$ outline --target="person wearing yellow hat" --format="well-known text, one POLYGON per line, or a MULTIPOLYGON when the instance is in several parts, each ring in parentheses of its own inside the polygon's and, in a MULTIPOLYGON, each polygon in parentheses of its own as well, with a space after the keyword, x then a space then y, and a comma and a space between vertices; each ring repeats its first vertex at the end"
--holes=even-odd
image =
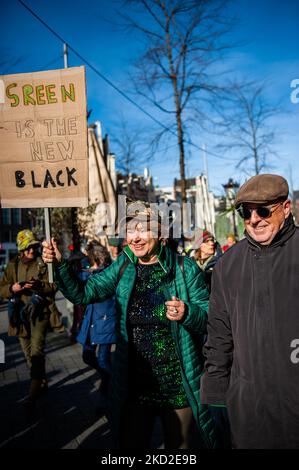
POLYGON ((28 365, 30 369, 31 379, 28 399, 26 403, 33 409, 36 400, 46 385, 45 358, 44 348, 46 333, 52 317, 52 326, 57 327, 60 323, 58 310, 55 305, 54 298, 56 288, 54 284, 50 284, 48 280, 47 268, 38 251, 40 243, 31 230, 26 229, 19 232, 16 239, 18 251, 18 256, 8 264, 0 284, 0 294, 8 300, 8 309, 9 321, 8 336, 18 336, 28 365))
POLYGON ((17 235, 17 245, 18 251, 24 253, 25 251, 30 252, 30 248, 36 247, 40 245, 40 243, 35 237, 32 231, 31 231, 27 229, 20 231, 17 235))
POLYGON ((235 244, 236 244, 237 241, 235 235, 232 233, 228 233, 226 237, 227 241, 227 243, 226 244, 222 246, 222 249, 223 253, 225 252, 235 244))

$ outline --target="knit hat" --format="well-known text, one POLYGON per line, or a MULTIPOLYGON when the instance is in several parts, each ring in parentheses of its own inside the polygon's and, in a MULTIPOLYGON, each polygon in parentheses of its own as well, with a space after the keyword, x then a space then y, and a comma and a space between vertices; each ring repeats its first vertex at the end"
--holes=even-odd
POLYGON ((157 204, 151 204, 145 201, 136 200, 138 201, 131 201, 127 203, 126 212, 126 222, 132 219, 143 220, 154 220, 161 223, 161 212, 157 208, 157 204))
POLYGON ((40 243, 35 237, 32 231, 26 229, 19 232, 16 239, 18 251, 22 251, 26 250, 29 246, 37 245, 41 244, 40 243))
POLYGON ((118 231, 120 235, 125 237, 126 231, 126 225, 132 221, 137 224, 138 223, 150 223, 152 229, 155 227, 161 226, 169 220, 169 215, 167 219, 167 217, 160 209, 158 204, 154 203, 150 203, 146 201, 136 200, 138 201, 128 201, 125 210, 125 214, 119 219, 118 224, 118 231))
POLYGON ((193 249, 199 249, 202 243, 204 243, 211 239, 214 241, 215 239, 214 235, 209 231, 205 229, 196 229, 193 237, 192 246, 193 249))

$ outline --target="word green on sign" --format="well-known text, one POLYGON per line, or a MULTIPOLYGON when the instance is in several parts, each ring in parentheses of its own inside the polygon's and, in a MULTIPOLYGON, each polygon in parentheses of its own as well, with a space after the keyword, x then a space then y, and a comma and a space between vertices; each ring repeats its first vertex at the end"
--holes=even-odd
POLYGON ((6 88, 6 96, 11 100, 10 107, 17 107, 20 103, 20 98, 25 106, 32 105, 39 105, 52 104, 59 103, 59 97, 64 104, 68 99, 75 102, 75 88, 73 83, 69 83, 69 90, 66 89, 65 85, 61 85, 58 91, 55 84, 43 85, 39 85, 34 87, 30 84, 26 84, 22 86, 22 92, 21 97, 15 93, 11 93, 12 89, 19 85, 16 83, 10 83, 6 88))

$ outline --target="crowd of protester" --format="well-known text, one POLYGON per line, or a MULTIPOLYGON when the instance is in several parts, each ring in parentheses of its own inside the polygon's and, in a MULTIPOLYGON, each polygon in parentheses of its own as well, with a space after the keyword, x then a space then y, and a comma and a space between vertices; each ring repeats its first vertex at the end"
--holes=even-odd
POLYGON ((227 234, 227 242, 221 247, 213 233, 205 229, 197 229, 183 251, 178 240, 165 239, 162 235, 165 222, 163 215, 146 202, 128 202, 125 220, 126 240, 117 238, 109 239, 106 247, 96 240, 89 241, 80 259, 64 259, 56 241, 43 242, 42 258, 38 251, 39 243, 30 230, 22 230, 17 237, 19 256, 10 263, 1 282, 1 295, 9 300, 9 333, 18 336, 31 373, 31 383, 27 402, 31 408, 47 385, 44 348, 46 332, 49 326, 62 331, 63 327, 53 298, 57 289, 76 306, 72 333, 74 340, 82 344, 82 360, 96 370, 101 380, 99 406, 109 419, 116 446, 126 449, 133 448, 145 449, 149 447, 156 419, 161 419, 165 449, 212 448, 299 448, 299 383, 298 354, 290 349, 299 335, 297 284, 299 280, 298 249, 298 232, 292 216, 287 181, 279 175, 263 174, 249 179, 237 192, 235 207, 244 222, 245 232, 241 241, 232 233, 227 234), (54 263, 55 284, 48 283, 46 263, 54 263))

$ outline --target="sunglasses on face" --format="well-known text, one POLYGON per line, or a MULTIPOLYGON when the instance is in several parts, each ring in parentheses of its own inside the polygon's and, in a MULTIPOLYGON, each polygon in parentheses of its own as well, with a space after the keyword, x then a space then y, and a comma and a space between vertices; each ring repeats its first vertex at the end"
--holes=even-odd
POLYGON ((272 206, 259 206, 255 208, 250 208, 242 206, 240 206, 237 210, 238 213, 242 219, 247 220, 245 219, 250 219, 253 211, 255 211, 257 215, 261 218, 265 219, 270 217, 276 210, 281 204, 280 202, 279 204, 272 206))

